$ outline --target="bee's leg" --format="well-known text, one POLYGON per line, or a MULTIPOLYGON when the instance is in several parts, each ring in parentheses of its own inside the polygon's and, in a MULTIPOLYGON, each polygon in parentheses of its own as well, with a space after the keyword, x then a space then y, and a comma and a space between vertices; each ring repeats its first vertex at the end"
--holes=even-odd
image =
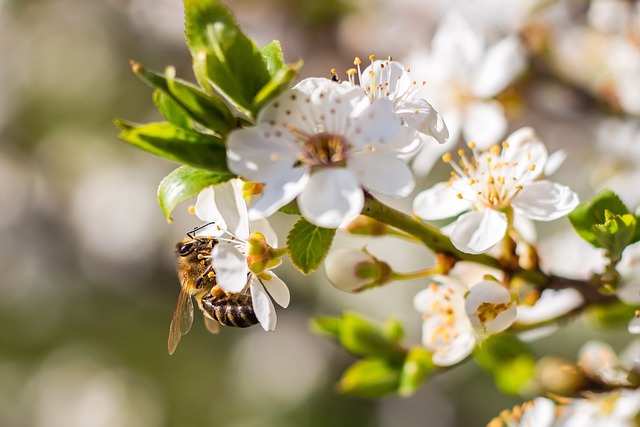
POLYGON ((196 238, 195 237, 195 233, 215 223, 214 221, 207 223, 196 227, 191 231, 187 233, 187 236, 192 239, 196 238))
POLYGON ((211 263, 205 270, 196 280, 195 283, 196 288, 201 288, 203 285, 203 280, 209 276, 209 275, 213 270, 213 266, 211 263))

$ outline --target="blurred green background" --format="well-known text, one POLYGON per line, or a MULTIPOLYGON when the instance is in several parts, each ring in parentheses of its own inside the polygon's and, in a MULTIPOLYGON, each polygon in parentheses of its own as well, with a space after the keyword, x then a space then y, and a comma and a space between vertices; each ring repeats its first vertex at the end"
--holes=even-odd
MULTIPOLYGON (((172 358, 166 352, 167 331, 179 290, 175 271, 174 246, 197 222, 182 205, 174 214, 174 224, 166 224, 154 196, 159 181, 176 166, 138 151, 117 140, 116 116, 144 123, 159 118, 151 101, 151 91, 130 72, 128 59, 135 59, 155 71, 174 64, 180 75, 192 81, 188 51, 183 39, 182 6, 180 0, 0 0, 0 276, 0 427, 21 427, 292 426, 413 426, 434 427, 483 425, 502 410, 521 400, 502 396, 473 363, 433 379, 413 399, 388 398, 376 402, 336 395, 333 385, 352 360, 341 348, 309 331, 308 322, 313 315, 337 315, 344 309, 361 311, 378 322, 393 314, 406 323, 409 342, 419 340, 420 320, 410 301, 422 284, 406 283, 352 297, 328 286, 321 272, 305 277, 287 268, 281 274, 292 291, 292 305, 280 311, 277 331, 224 329, 218 336, 209 335, 198 318, 172 358)), ((281 39, 287 60, 305 59, 302 76, 329 75, 329 68, 347 69, 354 55, 368 56, 367 30, 345 19, 364 14, 374 2, 229 0, 228 4, 247 33, 261 45, 275 38, 281 39)), ((583 339, 575 326, 541 342, 541 348, 573 356, 583 339)), ((376 242, 393 250, 399 270, 423 265, 427 252, 404 256, 402 242, 376 242)), ((438 16, 422 16, 426 38, 438 16)), ((277 217, 275 227, 285 233, 291 218, 277 217)), ((393 45, 391 41, 374 52, 384 56, 393 45)), ((389 17, 390 27, 401 24, 389 17)))

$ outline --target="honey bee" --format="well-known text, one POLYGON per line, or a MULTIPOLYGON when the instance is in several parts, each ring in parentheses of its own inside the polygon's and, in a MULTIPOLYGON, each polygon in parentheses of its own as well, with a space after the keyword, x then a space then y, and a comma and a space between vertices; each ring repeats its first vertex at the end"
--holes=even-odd
POLYGON ((248 286, 243 292, 235 294, 224 291, 216 282, 215 274, 211 260, 211 251, 218 242, 213 236, 194 236, 196 229, 177 244, 177 250, 178 262, 177 271, 181 287, 177 303, 172 317, 169 331, 168 346, 169 354, 173 354, 182 336, 190 330, 193 322, 194 313, 192 297, 195 297, 199 307, 204 315, 205 325, 210 332, 218 333, 220 323, 226 326, 245 328, 258 323, 253 306, 252 298, 248 291, 248 286))

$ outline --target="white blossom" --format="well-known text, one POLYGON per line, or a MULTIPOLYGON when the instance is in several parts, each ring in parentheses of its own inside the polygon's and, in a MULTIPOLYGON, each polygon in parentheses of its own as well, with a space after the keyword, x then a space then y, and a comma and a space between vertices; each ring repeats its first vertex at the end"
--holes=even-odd
POLYGON ((474 254, 485 252, 502 240, 510 225, 508 213, 512 208, 514 213, 533 220, 548 221, 562 217, 572 211, 578 204, 578 196, 568 187, 542 179, 548 155, 545 147, 531 128, 523 128, 510 135, 502 145, 480 152, 471 144, 472 155, 469 159, 462 150, 460 164, 450 162, 451 157, 445 154, 445 160, 455 169, 449 182, 439 184, 418 194, 413 203, 414 214, 425 220, 439 220, 459 215, 451 232, 451 240, 454 246, 461 251, 474 254))
POLYGON ((328 228, 335 228, 354 219, 362 210, 364 203, 363 189, 391 196, 405 197, 413 190, 415 183, 411 170, 398 156, 417 143, 402 130, 402 124, 388 99, 371 100, 362 89, 338 84, 327 79, 311 78, 302 81, 292 89, 286 91, 262 110, 256 126, 231 132, 228 140, 227 151, 229 169, 248 180, 264 184, 263 192, 256 197, 249 210, 251 219, 267 217, 296 198, 302 215, 313 224, 328 228))
POLYGON ((285 283, 268 268, 258 272, 251 268, 249 256, 251 251, 251 245, 261 241, 269 247, 277 244, 276 235, 266 221, 252 222, 250 227, 246 204, 242 196, 242 181, 235 179, 230 181, 203 189, 198 196, 194 211, 200 220, 214 223, 200 230, 199 234, 213 235, 217 242, 213 248, 211 256, 217 284, 225 291, 233 293, 245 292, 248 286, 257 318, 264 330, 275 330, 277 316, 271 298, 283 307, 287 308, 290 298, 289 291, 285 283))

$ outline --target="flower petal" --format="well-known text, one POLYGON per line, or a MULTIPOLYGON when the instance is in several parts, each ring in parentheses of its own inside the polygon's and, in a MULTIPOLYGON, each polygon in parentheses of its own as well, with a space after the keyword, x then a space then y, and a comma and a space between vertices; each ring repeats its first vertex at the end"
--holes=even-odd
MULTIPOLYGON (((246 204, 242 196, 242 183, 239 179, 235 179, 213 186, 208 187, 202 190, 198 196, 195 207, 195 214, 203 221, 213 222, 220 228, 229 232, 236 237, 244 241, 249 235, 248 217, 246 204)), ((218 236, 222 234, 219 232, 211 235, 218 236)), ((211 227, 212 230, 217 227, 211 227)))
POLYGON ((391 141, 401 126, 401 120, 393 110, 393 106, 388 99, 378 99, 373 102, 358 115, 354 117, 349 130, 337 130, 345 133, 348 138, 350 143, 356 147, 375 146, 382 144, 386 141, 391 141))
POLYGON ((250 290, 252 298, 254 310, 256 317, 265 331, 271 331, 275 330, 277 319, 277 315, 272 302, 264 288, 254 275, 252 277, 250 284, 250 290))
POLYGON ((220 242, 213 246, 212 254, 212 258, 217 284, 226 291, 234 293, 241 292, 246 286, 248 279, 249 270, 245 256, 235 247, 231 244, 220 242))
POLYGON ((523 70, 526 64, 525 57, 525 52, 517 36, 513 35, 505 38, 490 47, 485 54, 482 61, 475 75, 475 80, 473 84, 473 91, 476 96, 480 98, 489 98, 495 96, 511 83, 516 76, 523 70))
POLYGON ((411 170, 405 162, 382 150, 368 151, 354 153, 350 155, 347 167, 356 174, 360 182, 365 189, 378 192, 382 194, 399 197, 405 197, 411 193, 415 186, 415 180, 411 170))
POLYGON ((492 280, 485 280, 473 286, 465 299, 465 310, 473 327, 484 333, 491 334, 500 332, 508 328, 516 320, 516 304, 512 303, 509 291, 498 283, 492 280))
POLYGON ((267 280, 262 279, 261 282, 265 287, 270 296, 274 299, 274 301, 282 307, 287 308, 290 302, 290 293, 288 288, 284 281, 277 277, 274 273, 270 272, 265 272, 271 278, 267 280))
POLYGON ((545 221, 550 221, 566 215, 575 209, 579 202, 578 196, 569 187, 547 181, 538 181, 528 184, 513 198, 512 203, 515 212, 519 214, 534 220, 545 221))
POLYGON ((413 128, 422 133, 432 137, 442 144, 448 141, 449 137, 449 132, 445 123, 441 115, 426 100, 419 98, 410 98, 400 103, 396 108, 396 114, 402 118, 409 127, 413 128))
POLYGON ((462 319, 453 325, 448 321, 439 316, 434 316, 424 322, 422 328, 422 344, 429 350, 433 351, 432 359, 434 364, 441 366, 451 366, 460 362, 468 356, 473 350, 476 343, 476 339, 469 323, 467 319, 462 319))
POLYGON ((297 197, 302 191, 307 184, 309 177, 307 169, 303 168, 297 168, 285 171, 275 179, 266 183, 261 194, 254 197, 252 204, 249 209, 249 218, 252 220, 268 217, 274 213, 280 208, 286 205, 297 197))
POLYGON ((507 219, 504 213, 488 209, 480 211, 469 212, 461 215, 458 219, 451 235, 451 242, 460 251, 471 254, 475 254, 484 253, 500 241, 504 236, 507 230, 507 219))
POLYGON ((298 198, 298 206, 303 216, 310 222, 320 227, 331 228, 338 228, 343 222, 352 220, 361 212, 364 205, 364 195, 356 176, 351 170, 340 168, 326 168, 312 174, 305 188, 298 198))
POLYGON ((439 220, 453 217, 472 208, 472 203, 458 197, 456 192, 451 189, 447 183, 438 183, 431 188, 420 192, 415 198, 413 204, 413 212, 419 217, 425 220, 439 220))
POLYGON ((264 124, 233 131, 229 136, 227 143, 227 156, 229 169, 235 173, 251 181, 262 182, 273 180, 285 171, 293 168, 302 149, 296 143, 295 136, 285 127, 264 124))
POLYGON ((579 307, 584 303, 584 299, 581 293, 572 288, 557 290, 547 289, 543 291, 540 297, 533 306, 518 306, 517 322, 523 324, 531 324, 540 323, 563 315, 579 307))
POLYGON ((463 125, 463 135, 466 141, 474 141, 479 149, 484 149, 496 143, 500 142, 507 129, 507 122, 502 104, 496 101, 488 102, 475 102, 470 104, 467 108, 463 125))

